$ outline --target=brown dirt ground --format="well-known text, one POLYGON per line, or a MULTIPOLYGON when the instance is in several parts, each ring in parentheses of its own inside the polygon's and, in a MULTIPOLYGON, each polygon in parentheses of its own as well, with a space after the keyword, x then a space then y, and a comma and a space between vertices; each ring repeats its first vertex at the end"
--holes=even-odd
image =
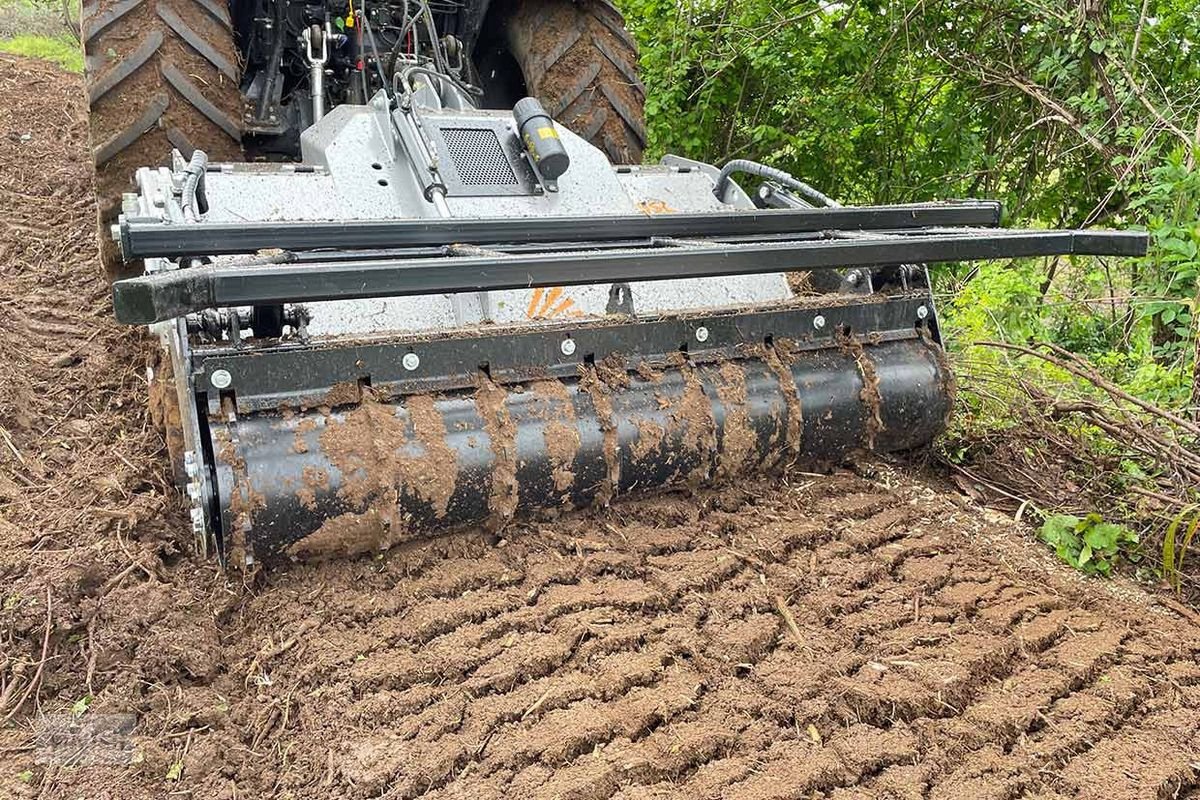
POLYGON ((95 261, 86 138, 77 79, 40 64, 0 57, 0 721, 0 797, 95 798, 415 797, 678 798, 1057 797, 1131 798, 1200 797, 1200 632, 1193 612, 1121 582, 1087 581, 1057 566, 1011 522, 883 464, 853 473, 744 482, 739 488, 621 502, 608 512, 508 527, 498 545, 481 534, 450 535, 369 558, 303 566, 270 574, 253 587, 233 584, 211 564, 189 554, 182 506, 167 485, 164 447, 145 410, 145 337, 112 324, 106 288, 95 261), (136 715, 131 763, 93 766, 41 763, 47 717, 74 707, 88 720, 119 712, 136 715))

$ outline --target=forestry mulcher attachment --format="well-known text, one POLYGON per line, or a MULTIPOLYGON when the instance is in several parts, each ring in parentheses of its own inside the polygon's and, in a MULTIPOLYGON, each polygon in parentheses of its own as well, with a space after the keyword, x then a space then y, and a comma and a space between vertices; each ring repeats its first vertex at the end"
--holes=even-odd
POLYGON ((145 273, 115 282, 114 307, 121 322, 153 325, 169 356, 159 371, 173 382, 168 421, 197 536, 239 565, 380 549, 436 530, 473 525, 497 526, 535 510, 602 505, 633 490, 725 480, 798 462, 831 462, 858 448, 897 452, 927 444, 943 429, 953 397, 925 263, 1070 254, 1137 255, 1145 251, 1145 236, 1130 233, 999 229, 999 205, 977 201, 844 208, 785 173, 743 160, 717 167, 669 156, 654 166, 612 166, 602 151, 554 120, 531 97, 506 110, 478 110, 471 88, 425 61, 402 61, 391 82, 362 104, 338 104, 303 132, 301 163, 208 163, 200 150, 165 167, 140 169, 112 232, 125 259, 145 273))

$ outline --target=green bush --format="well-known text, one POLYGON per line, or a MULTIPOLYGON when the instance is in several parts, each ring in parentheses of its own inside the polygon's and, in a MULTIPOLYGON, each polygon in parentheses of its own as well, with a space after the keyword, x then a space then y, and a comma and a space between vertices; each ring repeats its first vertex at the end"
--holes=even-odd
POLYGON ((978 338, 1052 341, 1095 361, 1130 390, 1177 409, 1191 402, 1200 242, 1200 131, 1200 61, 1192 50, 1200 35, 1194 0, 1161 0, 1149 10, 1142 0, 1087 4, 986 0, 914 4, 889 0, 849 3, 792 4, 755 0, 618 0, 640 45, 651 157, 667 151, 717 163, 736 157, 759 159, 789 171, 844 202, 896 202, 980 196, 1003 200, 1008 222, 1034 227, 1139 226, 1150 230, 1153 250, 1143 259, 1080 258, 937 268, 937 283, 957 298, 943 305, 943 325, 966 344, 978 338))

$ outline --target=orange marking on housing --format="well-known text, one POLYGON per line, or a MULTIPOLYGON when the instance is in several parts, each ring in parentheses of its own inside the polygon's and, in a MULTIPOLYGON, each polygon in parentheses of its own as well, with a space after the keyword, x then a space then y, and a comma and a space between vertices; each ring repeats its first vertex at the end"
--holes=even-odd
POLYGON ((559 299, 562 295, 563 290, 562 287, 551 287, 548 291, 544 300, 540 313, 544 316, 559 299))
POLYGON ((539 287, 534 289, 527 310, 527 318, 531 319, 535 317, 539 305, 540 305, 543 292, 543 288, 539 287))
POLYGON ((563 287, 552 287, 547 290, 540 288, 534 289, 527 311, 527 318, 531 319, 550 318, 560 315, 572 306, 575 302, 569 297, 563 297, 563 287))
POLYGON ((573 301, 569 296, 547 313, 547 316, 551 318, 557 316, 565 311, 573 305, 573 301))

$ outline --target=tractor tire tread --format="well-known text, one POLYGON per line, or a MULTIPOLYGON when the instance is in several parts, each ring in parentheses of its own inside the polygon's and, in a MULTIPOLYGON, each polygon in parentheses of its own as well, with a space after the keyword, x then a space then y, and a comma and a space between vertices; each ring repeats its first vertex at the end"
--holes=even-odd
POLYGON ((130 124, 95 149, 95 161, 98 166, 105 164, 122 151, 129 147, 147 130, 155 125, 169 106, 169 101, 166 93, 158 93, 153 96, 140 115, 130 124))
POLYGON ((544 106, 552 118, 560 118, 569 106, 579 100, 585 99, 585 92, 597 78, 601 70, 600 64, 594 63, 580 72, 576 80, 565 89, 555 101, 544 106))
POLYGON ((94 105, 110 91, 140 68, 159 50, 163 42, 163 35, 161 31, 155 30, 146 36, 138 46, 113 68, 99 76, 89 88, 89 105, 94 105))
POLYGON ((204 11, 208 13, 211 18, 220 23, 225 27, 232 30, 232 21, 226 3, 215 0, 196 0, 197 4, 201 6, 204 11))
POLYGON ((145 0, 121 0, 102 11, 98 8, 99 2, 83 6, 81 16, 83 17, 82 28, 84 34, 85 44, 89 43, 102 33, 109 27, 141 4, 145 0))
POLYGON ((625 28, 621 14, 608 0, 521 0, 509 21, 509 45, 525 76, 528 91, 539 98, 553 118, 604 151, 613 164, 640 163, 647 139, 644 118, 645 88, 637 75, 637 45, 625 28))
POLYGON ((169 84, 174 88, 208 119, 222 129, 231 139, 240 140, 241 132, 236 119, 222 111, 214 104, 206 98, 198 86, 189 80, 185 74, 171 63, 163 63, 162 68, 162 74, 169 84))
MULTIPOLYGON (((95 0, 83 6, 81 23, 85 58, 85 81, 90 111, 89 121, 95 167, 100 230, 104 230, 120 210, 122 194, 133 190, 136 169, 168 164, 171 150, 179 141, 204 150, 215 160, 240 160, 242 100, 239 85, 241 67, 228 12, 220 0, 95 0)), ((102 251, 111 275, 119 269, 102 237, 102 251)))
POLYGON ((239 77, 239 71, 234 62, 224 57, 195 30, 186 23, 170 6, 160 5, 157 10, 158 16, 193 49, 204 57, 223 74, 235 83, 239 77))
POLYGON ((591 141, 598 133, 604 124, 608 117, 608 113, 607 109, 600 107, 595 109, 592 113, 582 119, 586 120, 579 129, 578 134, 585 139, 591 141))
POLYGON ((175 126, 169 126, 166 131, 166 135, 173 148, 179 150, 184 159, 190 160, 196 148, 194 146, 185 133, 175 126))
POLYGON ((645 89, 636 71, 636 62, 632 63, 624 59, 601 37, 593 34, 592 39, 594 46, 603 55, 615 69, 623 75, 630 84, 639 87, 644 95, 645 89))

